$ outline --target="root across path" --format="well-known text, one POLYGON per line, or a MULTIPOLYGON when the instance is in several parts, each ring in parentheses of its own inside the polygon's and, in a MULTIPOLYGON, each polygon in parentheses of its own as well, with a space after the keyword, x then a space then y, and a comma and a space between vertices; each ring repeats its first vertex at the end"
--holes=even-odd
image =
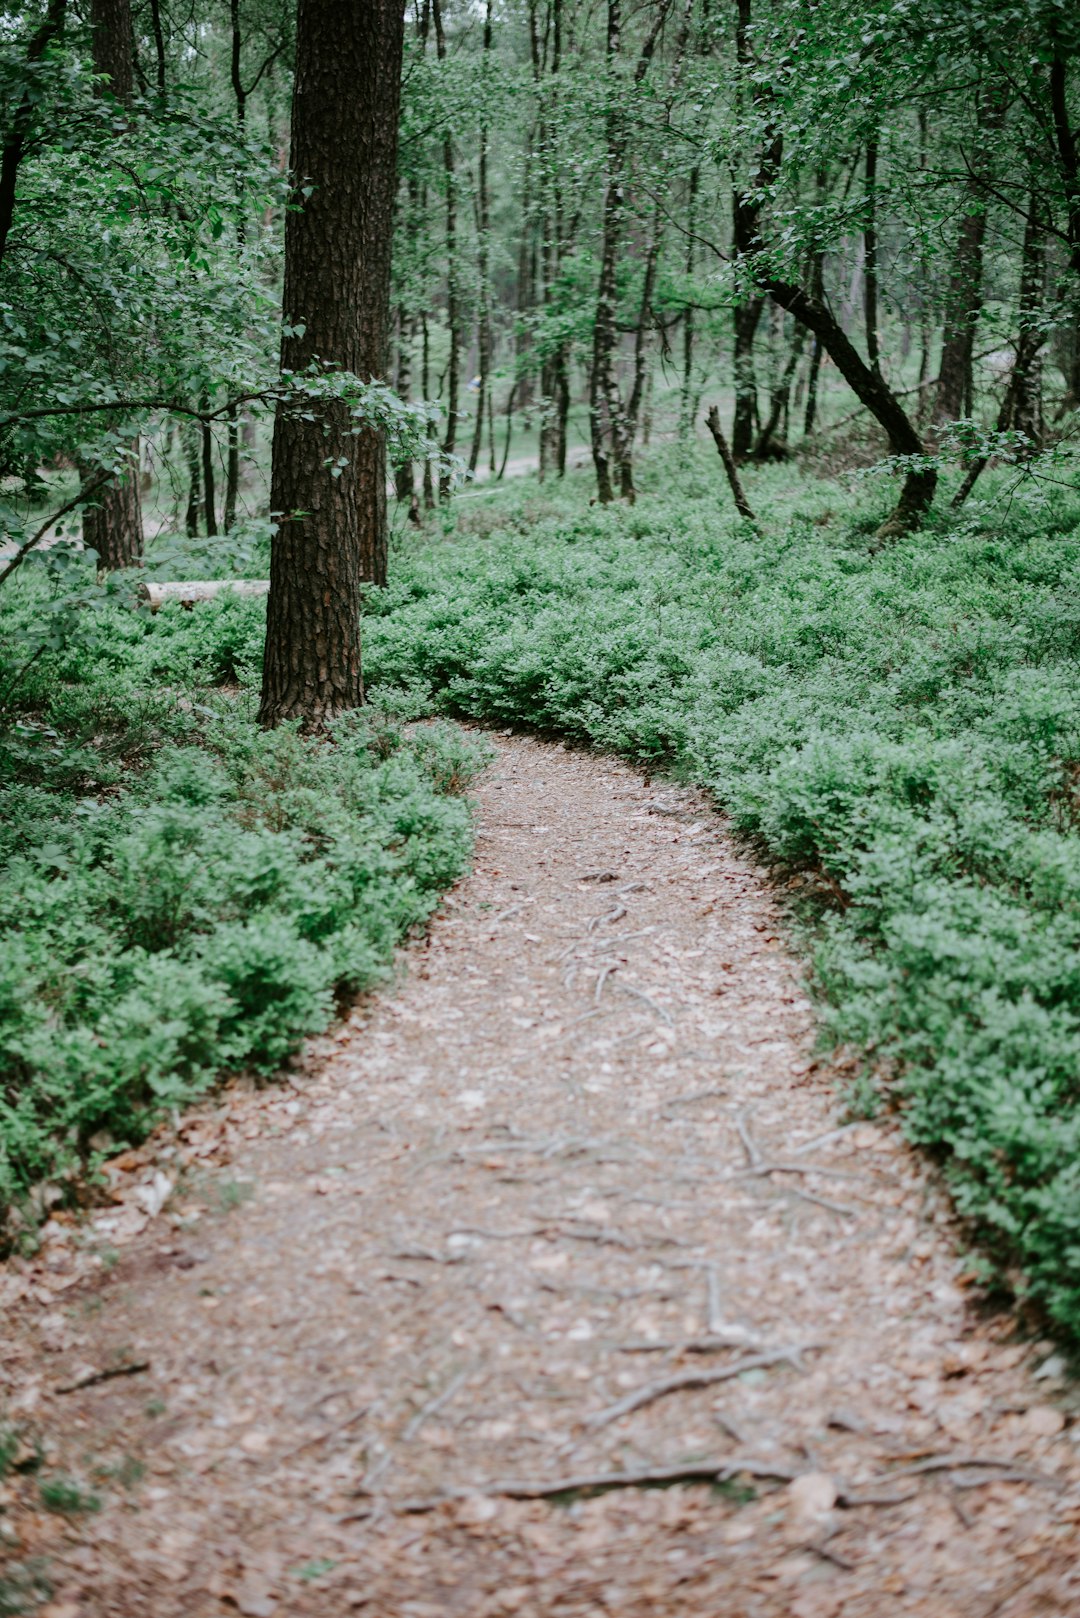
POLYGON ((402 982, 311 1048, 291 1085, 230 1097, 179 1121, 167 1140, 114 1166, 117 1203, 82 1233, 50 1225, 42 1252, 1 1280, 4 1403, 19 1431, 40 1435, 44 1458, 8 1475, 0 1559, 50 1583, 50 1618, 370 1613, 380 1618, 676 1618, 884 1618, 1013 1618, 1080 1612, 1080 1463, 1052 1345, 1020 1342, 1010 1317, 986 1313, 964 1283, 955 1224, 933 1176, 888 1122, 845 1122, 840 1075, 815 1058, 810 1006, 769 885, 697 793, 647 781, 622 764, 508 736, 479 787, 478 859, 422 942, 405 953, 402 982), (79 1503, 42 1489, 44 1477, 84 1491, 79 1503))

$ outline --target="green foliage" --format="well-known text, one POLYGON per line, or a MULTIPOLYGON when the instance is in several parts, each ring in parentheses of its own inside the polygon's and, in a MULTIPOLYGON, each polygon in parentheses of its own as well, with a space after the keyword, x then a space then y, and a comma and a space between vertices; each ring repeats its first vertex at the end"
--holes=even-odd
POLYGON ((545 499, 534 486, 494 493, 460 519, 458 540, 405 555, 368 631, 369 669, 401 712, 430 710, 534 727, 667 768, 709 787, 739 830, 754 837, 773 860, 807 874, 815 965, 829 1033, 868 1049, 912 1136, 941 1154, 959 1205, 1016 1286, 1038 1299, 1063 1328, 1080 1333, 1080 694, 1080 502, 1066 489, 979 510, 873 555, 862 537, 869 513, 856 508, 842 528, 827 519, 839 491, 824 484, 795 499, 780 473, 760 473, 754 502, 778 514, 766 538, 717 514, 719 491, 693 467, 655 467, 652 487, 688 486, 686 498, 655 494, 630 511, 583 510, 579 488, 545 499))
POLYGON ((97 1512, 101 1507, 101 1499, 74 1481, 59 1474, 41 1480, 39 1490, 42 1503, 47 1510, 67 1516, 97 1512))
MULTIPOLYGON (((120 606, 98 605, 90 644, 39 657, 20 685, 21 713, 0 742, 0 1204, 23 1197, 36 1180, 68 1176, 101 1145, 137 1140, 165 1110, 182 1105, 231 1069, 271 1075, 308 1034, 328 1024, 337 995, 366 987, 384 976, 401 935, 424 918, 467 861, 470 816, 458 793, 481 755, 444 727, 421 727, 409 739, 375 712, 349 716, 322 742, 285 728, 268 735, 255 728, 253 693, 230 697, 201 689, 257 662, 263 603, 232 598, 188 614, 173 607, 148 620, 120 606)), ((34 611, 33 586, 23 590, 24 609, 34 611)))

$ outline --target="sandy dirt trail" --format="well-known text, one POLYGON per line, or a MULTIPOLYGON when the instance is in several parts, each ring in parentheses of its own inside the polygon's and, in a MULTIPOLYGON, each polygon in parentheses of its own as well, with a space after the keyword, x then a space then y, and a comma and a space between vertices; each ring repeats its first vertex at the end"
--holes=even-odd
POLYGON ((315 1043, 291 1084, 229 1098, 192 1115, 167 1142, 117 1165, 117 1208, 97 1219, 89 1245, 54 1227, 39 1259, 8 1274, 4 1374, 12 1414, 48 1439, 46 1470, 94 1483, 102 1509, 69 1519, 40 1509, 32 1471, 8 1478, 6 1557, 52 1568, 50 1618, 371 1613, 379 1617, 876 1618, 1018 1618, 1080 1612, 1080 1465, 1050 1344, 1020 1344, 1009 1317, 980 1313, 959 1272, 956 1231, 932 1175, 886 1122, 842 1128, 837 1075, 814 1061, 811 1010, 767 882, 696 793, 648 782, 620 764, 522 738, 504 738, 481 784, 477 866, 405 961, 403 983, 359 1008, 335 1036, 315 1043), (604 1493, 515 1499, 534 1487, 616 1474, 624 1485, 604 1493), (637 1488, 631 1475, 711 1469, 719 1482, 637 1488), (146 1368, 59 1393, 98 1371, 146 1368), (178 1178, 162 1213, 145 1216, 178 1178))

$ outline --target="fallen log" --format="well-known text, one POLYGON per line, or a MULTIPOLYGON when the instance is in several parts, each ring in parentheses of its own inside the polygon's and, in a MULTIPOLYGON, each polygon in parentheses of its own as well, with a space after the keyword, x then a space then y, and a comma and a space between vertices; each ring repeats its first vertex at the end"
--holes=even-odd
POLYGON ((207 580, 160 582, 145 582, 139 585, 138 595, 149 607, 151 612, 157 612, 166 602, 177 601, 188 610, 197 602, 212 600, 227 592, 254 597, 267 595, 269 588, 269 580, 207 580))

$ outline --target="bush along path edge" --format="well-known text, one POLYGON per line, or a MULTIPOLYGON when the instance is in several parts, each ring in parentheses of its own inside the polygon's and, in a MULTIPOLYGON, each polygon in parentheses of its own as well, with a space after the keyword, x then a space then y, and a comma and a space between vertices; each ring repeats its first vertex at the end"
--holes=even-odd
POLYGON ((147 623, 118 607, 98 614, 94 644, 41 659, 20 694, 21 712, 0 740, 0 1232, 7 1246, 57 1204, 85 1199, 100 1161, 141 1140, 154 1125, 233 1072, 270 1078, 309 1035, 327 1027, 341 1002, 385 978, 401 938, 424 921, 472 857, 472 819, 464 788, 487 756, 484 747, 443 722, 402 728, 373 708, 343 718, 322 738, 256 728, 251 681, 230 693, 206 688, 209 681, 238 677, 232 654, 257 627, 235 600, 191 615, 174 608, 147 623))

